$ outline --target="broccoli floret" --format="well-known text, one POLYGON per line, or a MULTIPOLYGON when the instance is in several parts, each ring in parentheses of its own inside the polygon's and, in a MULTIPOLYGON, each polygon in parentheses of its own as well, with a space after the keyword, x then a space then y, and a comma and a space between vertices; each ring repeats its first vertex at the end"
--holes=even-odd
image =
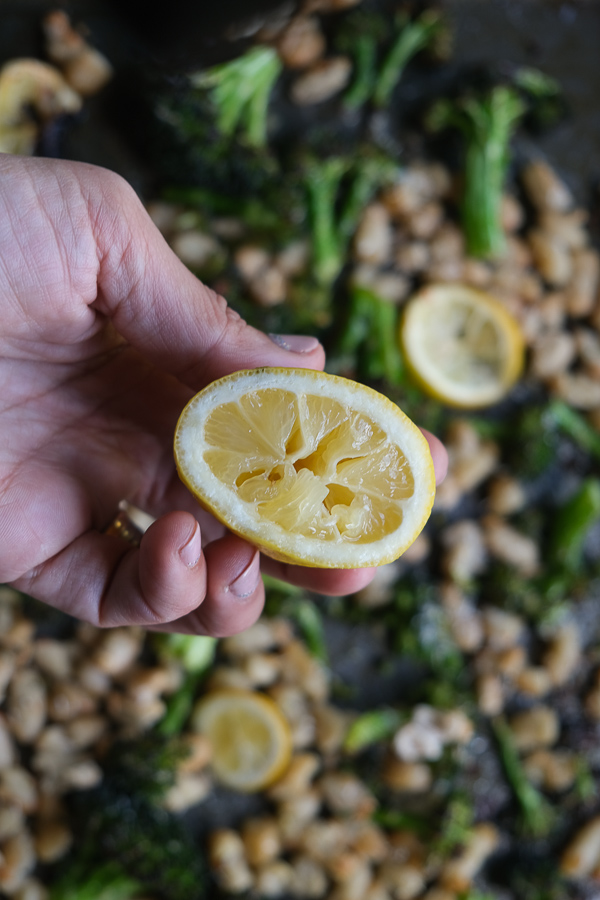
POLYGON ((104 777, 99 787, 71 795, 69 813, 79 840, 71 855, 61 862, 57 880, 53 886, 53 899, 91 900, 92 894, 84 892, 95 885, 102 900, 130 900, 142 889, 163 900, 193 900, 203 896, 208 873, 202 854, 191 839, 182 822, 158 804, 174 779, 175 767, 183 752, 177 744, 153 734, 133 742, 116 744, 103 761, 104 777))

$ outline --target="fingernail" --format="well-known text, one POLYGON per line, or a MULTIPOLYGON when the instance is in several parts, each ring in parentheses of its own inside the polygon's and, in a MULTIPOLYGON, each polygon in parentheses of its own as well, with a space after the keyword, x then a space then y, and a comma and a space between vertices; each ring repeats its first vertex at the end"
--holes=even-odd
POLYGON ((188 568, 193 568, 199 561, 201 554, 201 535, 199 526, 196 522, 195 528, 191 536, 188 540, 179 550, 179 554, 182 561, 188 568))
POLYGON ((283 335, 270 333, 269 336, 272 341, 284 350, 297 353, 306 353, 315 349, 319 345, 319 341, 315 336, 301 335, 283 335))
POLYGON ((260 556, 257 550, 248 566, 243 571, 229 586, 229 591, 240 599, 244 599, 254 593, 260 581, 260 556))

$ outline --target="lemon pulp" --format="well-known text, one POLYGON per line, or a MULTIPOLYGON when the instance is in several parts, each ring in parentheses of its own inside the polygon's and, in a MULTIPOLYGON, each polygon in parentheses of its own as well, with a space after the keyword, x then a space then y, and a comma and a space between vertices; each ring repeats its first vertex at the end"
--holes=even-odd
POLYGON ((193 398, 181 415, 175 439, 175 456, 181 477, 201 501, 233 530, 277 558, 308 565, 350 567, 381 564, 399 556, 422 529, 431 509, 435 490, 433 467, 427 443, 415 425, 386 397, 356 382, 312 370, 263 369, 236 373, 210 385, 193 398))

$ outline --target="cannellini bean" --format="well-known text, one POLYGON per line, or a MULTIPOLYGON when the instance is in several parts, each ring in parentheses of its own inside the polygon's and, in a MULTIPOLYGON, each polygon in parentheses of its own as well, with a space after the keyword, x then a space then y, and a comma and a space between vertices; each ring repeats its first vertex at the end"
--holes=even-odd
POLYGON ((212 747, 210 742, 205 735, 196 733, 188 733, 183 736, 182 741, 183 746, 187 753, 178 766, 178 772, 199 772, 207 766, 212 757, 212 747))
POLYGON ((501 201, 501 205, 500 214, 502 227, 507 232, 514 232, 519 230, 522 226, 525 220, 525 213, 523 207, 513 194, 503 194, 501 201))
POLYGON ((325 896, 329 883, 327 875, 323 866, 308 855, 300 854, 292 858, 291 864, 292 868, 292 878, 290 886, 290 890, 293 895, 304 900, 316 900, 325 896))
POLYGON ((347 825, 348 847, 360 857, 373 863, 380 862, 387 857, 389 850, 388 841, 385 832, 370 820, 351 820, 347 825))
POLYGON ((276 49, 284 65, 289 68, 303 68, 311 65, 324 55, 326 43, 317 18, 310 16, 298 16, 293 18, 280 34, 276 42, 276 49))
POLYGON ((460 583, 467 583, 476 575, 483 571, 487 562, 487 554, 481 527, 475 520, 463 519, 444 528, 441 537, 443 548, 442 566, 446 574, 454 580, 460 583))
POLYGON ((243 245, 237 249, 234 255, 234 262, 242 278, 248 283, 255 278, 269 265, 270 257, 266 250, 258 246, 252 245, 243 245))
POLYGON ((312 710, 315 727, 315 739, 316 747, 323 756, 330 756, 339 752, 343 745, 352 717, 350 713, 328 704, 324 703, 313 705, 312 710))
POLYGON ((550 639, 542 660, 544 666, 548 673, 552 685, 556 687, 566 684, 576 672, 581 660, 581 644, 579 631, 575 623, 567 622, 558 627, 550 639))
POLYGON ((38 790, 35 778, 28 770, 19 765, 13 765, 0 771, 0 800, 23 810, 24 813, 29 814, 35 811, 38 805, 38 790))
POLYGON ((573 274, 565 292, 565 301, 568 314, 574 317, 583 317, 591 314, 596 304, 600 275, 600 257, 596 249, 583 249, 575 252, 573 256, 573 274))
POLYGON ((114 677, 121 675, 131 667, 138 657, 141 649, 142 634, 139 630, 131 628, 116 628, 103 633, 93 655, 92 660, 101 670, 114 677))
POLYGON ((550 386, 554 393, 576 409, 587 410, 594 410, 600 407, 600 380, 581 372, 566 372, 560 374, 551 380, 550 386))
POLYGON ((450 890, 461 891, 466 891, 487 859, 495 850, 499 841, 499 835, 497 829, 490 823, 484 822, 475 825, 465 845, 457 856, 445 862, 442 866, 439 878, 440 885, 450 890))
POLYGON ((217 665, 212 670, 206 682, 206 690, 210 691, 223 688, 233 688, 245 690, 252 690, 252 683, 249 677, 243 669, 226 665, 217 665))
MULTIPOLYGON (((33 638, 35 627, 35 623, 31 620, 19 615, 14 617, 10 627, 6 628, 0 636, 0 642, 5 648, 12 649, 16 651, 32 650, 33 638)), ((25 661, 25 658, 21 652, 18 657, 21 663, 25 661)))
POLYGON ((570 332, 564 331, 548 331, 538 336, 532 343, 532 350, 530 364, 530 370, 534 377, 542 381, 565 372, 575 359, 577 349, 575 336, 570 332))
POLYGON ((319 819, 309 822, 302 833, 300 840, 300 848, 312 858, 325 865, 334 857, 345 851, 347 844, 347 836, 343 823, 336 820, 319 819))
POLYGON ((385 605, 390 602, 393 596, 393 587, 400 573, 402 566, 401 560, 399 560, 380 566, 376 569, 374 578, 367 586, 356 593, 353 597, 359 605, 368 608, 377 608, 385 605))
POLYGON ((527 664, 527 655, 525 649, 522 645, 517 645, 500 651, 495 654, 495 666, 498 672, 508 679, 514 680, 525 668, 527 664))
POLYGON ((343 90, 349 83, 352 72, 352 62, 347 56, 334 56, 318 61, 304 71, 291 86, 290 95, 292 100, 296 105, 303 106, 317 104, 330 99, 343 90))
POLYGON ((512 731, 514 744, 520 752, 525 753, 539 748, 552 746, 557 740, 560 732, 560 722, 556 711, 549 706, 539 704, 527 710, 517 713, 510 718, 509 724, 512 731))
MULTIPOLYGON (((16 835, 24 829, 25 825, 25 813, 21 807, 8 805, 4 799, 0 807, 0 844, 7 839, 16 835)), ((0 860, 2 855, 1 846, 0 847, 0 860)))
POLYGON ((220 886, 225 890, 234 893, 240 893, 252 887, 254 878, 245 858, 244 844, 241 837, 234 829, 223 828, 215 831, 209 835, 208 844, 208 855, 211 868, 220 886))
POLYGON ((322 804, 321 792, 314 788, 310 788, 301 794, 279 802, 277 816, 282 842, 286 848, 297 846, 306 825, 318 817, 322 804))
POLYGON ((78 667, 76 672, 75 679, 80 686, 93 696, 97 697, 101 697, 108 693, 112 685, 112 681, 110 675, 95 664, 88 661, 82 661, 78 667))
POLYGON ((97 703, 95 698, 79 685, 73 681, 66 681, 55 684, 52 688, 48 700, 48 716, 56 722, 64 722, 72 720, 82 715, 86 715, 95 711, 97 703))
POLYGON ((400 271, 410 275, 417 274, 425 270, 430 265, 430 256, 429 245, 424 241, 402 242, 395 256, 395 264, 400 271))
POLYGON ((306 270, 310 257, 310 248, 308 242, 303 240, 297 240, 292 242, 285 247, 275 256, 275 263, 277 267, 286 277, 291 278, 301 274, 306 270))
POLYGON ((465 242, 462 230, 455 225, 449 222, 444 222, 437 231, 429 244, 429 248, 431 256, 431 260, 434 264, 463 257, 465 249, 465 242))
POLYGON ((305 645, 295 640, 287 644, 282 650, 282 664, 281 677, 286 682, 301 685, 303 692, 311 699, 317 701, 323 701, 327 699, 329 692, 329 676, 327 670, 315 657, 311 656, 305 645))
POLYGON ((408 232, 414 239, 421 240, 430 240, 442 224, 444 217, 444 211, 442 205, 434 201, 430 201, 412 213, 406 224, 408 232))
POLYGON ((540 568, 540 551, 536 542, 516 529, 498 516, 488 515, 482 521, 486 546, 492 556, 516 568, 520 574, 526 577, 530 577, 536 574, 540 568))
POLYGON ((196 230, 178 232, 171 239, 171 248, 181 261, 187 266, 193 268, 201 268, 207 265, 220 254, 221 248, 217 240, 212 236, 196 230))
POLYGON ((15 738, 22 743, 31 743, 41 731, 46 720, 47 712, 47 695, 46 686, 41 676, 36 670, 29 668, 24 668, 16 671, 8 688, 6 704, 6 720, 15 738))
POLYGON ((241 835, 244 846, 245 855, 250 865, 258 867, 278 858, 282 851, 281 836, 277 819, 270 817, 250 818, 244 822, 241 829, 241 835))
POLYGON ((18 889, 12 895, 12 900, 48 900, 49 893, 46 887, 38 880, 29 876, 23 881, 18 889))
POLYGON ((588 216, 587 210, 575 209, 566 213, 559 213, 552 211, 546 211, 541 213, 538 220, 540 228, 572 250, 577 250, 586 246, 589 241, 589 236, 585 227, 588 216))
POLYGON ((480 260, 466 257, 463 261, 462 276, 465 282, 473 286, 482 288, 487 287, 490 283, 492 275, 490 267, 484 262, 480 260))
POLYGON ((492 478, 489 483, 487 490, 487 504, 491 512, 500 515, 509 515, 519 511, 524 507, 526 500, 526 494, 523 486, 519 480, 513 476, 505 473, 502 473, 492 478))
POLYGON ((529 666, 524 668, 518 675, 515 680, 516 687, 523 693, 533 697, 542 697, 549 693, 552 687, 552 683, 549 674, 545 668, 541 666, 529 666))
POLYGON ((392 245, 392 232, 389 213, 385 206, 377 201, 367 205, 364 209, 355 234, 353 245, 354 258, 358 261, 376 265, 384 264, 390 260, 392 245))
POLYGON ((14 652, 10 650, 4 650, 0 649, 0 702, 4 699, 5 693, 16 668, 16 656, 14 652))
POLYGON ((14 741, 4 717, 0 712, 0 772, 15 762, 17 753, 14 741))
POLYGON ((369 865, 351 852, 347 852, 331 859, 327 867, 329 873, 337 884, 328 896, 329 900, 364 900, 365 893, 372 880, 372 872, 369 865))
POLYGON ((69 827, 63 822, 56 820, 42 820, 37 823, 35 834, 35 850, 39 861, 43 863, 52 863, 64 856, 70 848, 73 842, 73 835, 69 827))
POLYGON ((78 651, 76 643, 67 641, 48 638, 38 638, 34 643, 33 659, 38 667, 47 675, 58 680, 66 680, 71 676, 74 658, 78 651))
POLYGON ((269 265, 248 282, 248 289, 254 301, 259 305, 265 307, 270 307, 278 305, 284 302, 286 298, 288 289, 288 283, 285 274, 275 265, 269 265))
POLYGON ((163 804, 166 809, 175 813, 182 812, 206 799, 213 786, 210 777, 205 772, 184 772, 180 770, 176 775, 174 784, 168 789, 163 799, 163 804))
POLYGON ((496 650, 503 650, 511 648, 518 643, 523 634, 525 626, 520 616, 497 607, 485 607, 482 613, 482 619, 487 642, 490 647, 496 650))
POLYGON ((563 875, 569 878, 583 878, 589 876, 596 868, 600 860, 600 815, 588 821, 582 828, 578 830, 567 846, 560 860, 560 870, 563 875))
POLYGON ((425 879, 423 870, 415 864, 390 861, 386 861, 379 868, 378 876, 383 884, 391 893, 395 900, 413 900, 421 894, 425 887, 425 879))
POLYGON ((554 171, 551 167, 540 159, 526 165, 522 172, 522 179, 525 190, 531 202, 538 210, 543 211, 565 212, 573 206, 573 199, 571 193, 565 184, 554 171))
POLYGON ((274 783, 268 790, 267 795, 276 802, 293 798, 299 796, 307 790, 320 766, 321 762, 317 754, 304 752, 295 754, 283 776, 274 783))
POLYGON ((243 670, 254 687, 264 687, 272 684, 278 679, 280 672, 282 663, 281 656, 275 653, 257 653, 249 656, 244 660, 242 666, 243 670))
POLYGON ((566 302, 565 293, 558 291, 546 293, 537 306, 537 309, 541 319, 542 329, 554 331, 559 330, 563 327, 566 316, 566 302))
POLYGON ((412 793, 421 793, 429 790, 433 782, 433 776, 430 766, 422 762, 407 762, 390 755, 385 762, 381 773, 384 784, 393 791, 412 793))
POLYGON ((368 788, 361 780, 351 773, 333 771, 323 774, 316 787, 321 790, 324 801, 333 814, 345 816, 350 815, 359 818, 366 818, 372 814, 377 804, 376 799, 368 788))
POLYGON ((483 645, 484 633, 480 613, 468 599, 460 587, 452 582, 444 581, 440 586, 440 600, 446 614, 452 637, 460 649, 466 652, 472 652, 478 650, 483 645))
POLYGON ((597 379, 600 378, 600 336, 597 331, 585 328, 580 328, 575 331, 575 338, 580 359, 587 373, 597 379))
POLYGON ((535 784, 551 791, 561 791, 569 789, 574 783, 576 776, 576 763, 572 755, 567 751, 550 751, 546 749, 540 749, 532 753, 523 760, 523 766, 528 778, 535 784))
POLYGON ((62 773, 62 781, 66 789, 83 790, 94 787, 102 781, 103 773, 99 765, 92 759, 83 759, 72 761, 68 761, 62 773))
POLYGON ((491 717, 499 714, 503 710, 505 702, 505 689, 502 680, 499 675, 490 672, 479 675, 476 681, 476 689, 477 703, 479 708, 484 715, 491 717))
POLYGON ((293 632, 289 621, 282 619, 260 619, 251 627, 235 635, 222 639, 219 644, 225 656, 240 657, 253 653, 267 651, 275 647, 283 646, 289 643, 293 636, 293 632))
POLYGON ((76 749, 82 749, 87 748, 97 743, 108 731, 108 724, 107 720, 103 715, 95 714, 83 715, 67 723, 65 729, 66 735, 72 746, 76 749))
POLYGON ((534 263, 546 283, 553 287, 565 287, 572 277, 573 269, 572 255, 568 248, 561 242, 547 233, 537 229, 532 229, 528 234, 527 239, 533 257, 534 263))
POLYGON ((36 861, 35 851, 32 838, 28 831, 24 830, 9 838, 3 843, 0 858, 0 888, 11 894, 21 887, 27 876, 33 871, 36 861))
POLYGON ((441 757, 444 745, 442 736, 437 728, 416 722, 411 721, 399 729, 393 740, 393 749, 400 759, 406 762, 416 762, 422 760, 436 760, 441 757))
POLYGON ((155 699, 157 695, 173 693, 181 685, 183 678, 182 670, 178 667, 164 664, 148 668, 141 668, 135 671, 127 681, 127 693, 138 702, 142 703, 155 699))
POLYGON ((288 891, 294 880, 294 871, 291 865, 287 862, 283 860, 273 860, 258 867, 255 876, 254 889, 257 895, 263 897, 281 897, 288 891))

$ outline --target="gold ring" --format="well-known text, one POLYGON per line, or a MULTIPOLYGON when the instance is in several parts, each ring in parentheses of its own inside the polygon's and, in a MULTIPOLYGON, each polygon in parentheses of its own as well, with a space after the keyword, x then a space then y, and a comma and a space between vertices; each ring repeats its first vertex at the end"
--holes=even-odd
POLYGON ((134 546, 139 546, 143 535, 153 520, 148 514, 123 500, 119 505, 119 510, 105 531, 105 534, 121 538, 134 546))

